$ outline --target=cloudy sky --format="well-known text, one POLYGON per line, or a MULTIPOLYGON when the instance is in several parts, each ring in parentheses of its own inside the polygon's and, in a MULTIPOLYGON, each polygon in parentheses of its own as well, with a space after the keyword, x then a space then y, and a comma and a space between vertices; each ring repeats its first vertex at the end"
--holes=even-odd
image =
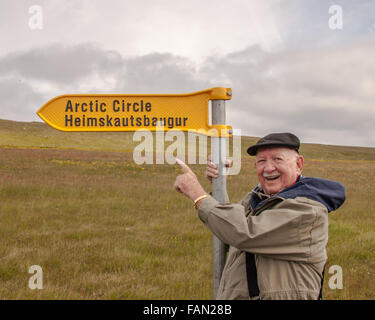
POLYGON ((251 136, 261 136, 271 132, 289 131, 298 135, 304 142, 375 147, 375 1, 371 0, 233 0, 229 1, 213 0, 131 0, 0 0, 0 118, 21 121, 40 121, 35 112, 47 101, 60 94, 81 93, 187 93, 218 86, 232 87, 234 97, 227 104, 227 123, 251 136), (35 9, 32 5, 38 5, 42 11, 35 9))

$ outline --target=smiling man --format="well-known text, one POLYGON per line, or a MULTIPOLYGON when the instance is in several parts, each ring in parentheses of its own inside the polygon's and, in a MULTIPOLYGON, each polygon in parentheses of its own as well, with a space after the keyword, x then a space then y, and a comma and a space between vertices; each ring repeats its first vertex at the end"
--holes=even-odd
POLYGON ((302 171, 303 163, 303 157, 301 156, 295 151, 285 148, 275 147, 273 148, 266 148, 262 149, 257 153, 256 158, 255 166, 259 181, 265 193, 271 195, 277 194, 279 192, 283 189, 294 184, 302 171))
MULTIPOLYGON (((216 299, 320 299, 324 267, 327 259, 326 248, 328 240, 328 213, 340 207, 345 200, 345 189, 340 183, 324 179, 303 177, 302 172, 304 161, 303 156, 299 154, 300 140, 292 133, 272 133, 261 139, 247 150, 250 155, 255 157, 255 169, 260 183, 237 204, 231 203, 220 203, 205 192, 195 175, 184 163, 178 161, 184 170, 183 174, 177 177, 174 185, 177 190, 193 200, 201 221, 222 241, 230 246, 228 257, 225 265, 216 299)), ((215 165, 209 161, 205 175, 211 181, 219 176, 215 165)))

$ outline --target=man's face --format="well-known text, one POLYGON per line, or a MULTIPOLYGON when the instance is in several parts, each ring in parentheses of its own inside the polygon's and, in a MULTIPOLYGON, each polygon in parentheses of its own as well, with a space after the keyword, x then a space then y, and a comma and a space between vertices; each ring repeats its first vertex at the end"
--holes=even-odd
POLYGON ((265 193, 271 195, 278 193, 283 189, 294 184, 298 176, 302 173, 303 161, 303 157, 301 156, 295 151, 291 149, 280 147, 274 147, 268 148, 259 148, 259 149, 256 155, 256 159, 255 166, 259 181, 265 193))

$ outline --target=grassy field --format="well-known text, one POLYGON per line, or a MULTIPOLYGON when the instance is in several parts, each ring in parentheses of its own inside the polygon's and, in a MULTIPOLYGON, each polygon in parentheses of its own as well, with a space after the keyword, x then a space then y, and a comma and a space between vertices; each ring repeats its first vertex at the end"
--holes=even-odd
MULTIPOLYGON (((0 120, 0 242, 0 299, 212 299, 211 270, 211 234, 199 220, 191 202, 173 190, 174 179, 181 171, 177 165, 136 165, 133 160, 132 150, 137 143, 132 141, 132 133, 65 133, 54 130, 41 123, 25 123, 0 120), (30 276, 28 270, 31 265, 40 265, 43 269, 43 290, 29 290, 28 283, 30 276)), ((375 299, 375 149, 303 144, 301 150, 305 157, 304 175, 321 177, 342 182, 347 189, 347 200, 339 210, 330 214, 330 229, 328 249, 328 262, 324 288, 324 299, 375 299), (330 265, 340 265, 343 271, 343 290, 331 290, 328 286, 330 265)), ((246 156, 246 147, 257 139, 244 137, 242 141, 242 168, 239 175, 228 177, 228 195, 233 202, 238 201, 257 182, 250 157, 246 156)), ((203 186, 210 191, 209 183, 203 179, 205 165, 192 165, 203 186)))

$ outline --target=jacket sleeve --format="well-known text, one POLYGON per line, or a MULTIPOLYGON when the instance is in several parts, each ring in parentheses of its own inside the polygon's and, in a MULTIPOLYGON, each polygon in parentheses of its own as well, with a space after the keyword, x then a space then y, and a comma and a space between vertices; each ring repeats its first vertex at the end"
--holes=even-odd
MULTIPOLYGON (((206 226, 223 242, 244 251, 251 252, 257 254, 270 255, 276 258, 281 259, 301 261, 306 261, 311 255, 312 246, 317 243, 324 241, 324 209, 319 205, 314 207, 308 199, 306 201, 297 199, 285 199, 269 209, 264 210, 260 215, 246 217, 244 206, 240 204, 228 203, 220 203, 210 196, 209 198, 203 200, 198 210, 199 217, 206 226)), ((321 243, 318 247, 324 247, 325 244, 321 243)))

